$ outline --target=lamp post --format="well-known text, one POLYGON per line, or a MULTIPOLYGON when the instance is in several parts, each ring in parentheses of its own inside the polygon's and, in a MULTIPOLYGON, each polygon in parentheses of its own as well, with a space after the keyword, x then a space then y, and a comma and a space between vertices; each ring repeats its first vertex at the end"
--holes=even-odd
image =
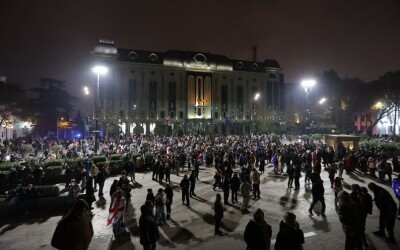
POLYGON ((259 99, 260 95, 257 91, 254 95, 251 106, 251 111, 250 118, 251 122, 250 127, 250 133, 252 132, 251 129, 251 128, 253 124, 253 118, 255 110, 254 108, 255 104, 255 102, 259 99))
POLYGON ((311 127, 312 124, 311 119, 311 107, 310 96, 311 88, 316 84, 315 80, 307 79, 309 80, 304 80, 301 82, 301 86, 304 87, 305 92, 306 96, 306 125, 307 125, 306 129, 308 132, 309 134, 311 127))
POLYGON ((95 146, 94 150, 96 154, 97 153, 99 144, 99 127, 98 123, 99 117, 99 90, 100 74, 105 74, 108 72, 108 68, 107 68, 103 66, 96 66, 92 68, 92 70, 95 74, 96 72, 97 78, 96 92, 95 99, 95 131, 93 131, 95 134, 95 146))

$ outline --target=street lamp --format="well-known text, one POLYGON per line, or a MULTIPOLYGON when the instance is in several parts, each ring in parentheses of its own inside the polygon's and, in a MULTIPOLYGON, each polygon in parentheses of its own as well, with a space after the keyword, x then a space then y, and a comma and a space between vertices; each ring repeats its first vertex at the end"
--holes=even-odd
POLYGON ((306 129, 308 129, 308 132, 311 128, 311 108, 310 97, 309 97, 311 90, 311 89, 314 85, 315 87, 316 81, 311 79, 306 79, 308 80, 304 80, 301 82, 301 86, 304 87, 305 92, 306 96, 306 107, 307 105, 306 116, 307 125, 306 129))
POLYGON ((108 72, 108 68, 103 66, 96 66, 92 68, 92 70, 95 74, 96 72, 97 78, 96 95, 95 98, 95 131, 93 131, 95 134, 95 148, 94 150, 96 154, 98 150, 99 141, 98 143, 99 137, 99 129, 98 125, 99 113, 99 88, 100 76, 101 74, 105 74, 108 72))
POLYGON ((251 128, 253 124, 253 118, 255 110, 254 108, 255 104, 255 103, 260 97, 260 93, 258 92, 257 91, 254 95, 253 100, 251 104, 251 113, 250 117, 251 121, 250 126, 250 131, 251 133, 251 128))

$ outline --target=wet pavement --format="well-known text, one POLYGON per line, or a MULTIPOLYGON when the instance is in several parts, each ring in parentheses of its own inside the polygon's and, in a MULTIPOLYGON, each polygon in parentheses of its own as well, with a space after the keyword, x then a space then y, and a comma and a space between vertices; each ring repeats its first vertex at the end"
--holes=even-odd
MULTIPOLYGON (((253 212, 258 208, 262 209, 273 230, 272 239, 273 244, 279 229, 279 224, 285 211, 290 211, 296 214, 298 222, 305 235, 304 249, 344 249, 344 234, 334 207, 334 195, 330 185, 327 172, 323 171, 321 175, 325 185, 326 214, 325 218, 319 215, 309 216, 308 209, 312 198, 310 193, 304 185, 304 175, 300 180, 301 186, 300 190, 287 189, 287 177, 273 174, 272 168, 267 168, 265 173, 261 175, 261 200, 250 200, 250 214, 243 215, 240 210, 241 200, 239 195, 239 204, 225 205, 225 211, 222 223, 223 236, 214 236, 213 204, 217 193, 222 194, 222 190, 212 190, 214 170, 210 168, 201 167, 199 181, 197 181, 195 192, 197 196, 192 198, 190 208, 182 205, 179 183, 186 171, 178 176, 171 174, 171 182, 174 189, 174 196, 171 219, 166 224, 159 227, 160 233, 160 238, 157 249, 247 249, 242 236, 246 225, 251 218, 253 212)), ((99 201, 95 205, 93 223, 95 236, 89 249, 140 249, 138 220, 140 215, 140 206, 144 203, 148 188, 152 188, 154 193, 162 186, 151 179, 151 173, 136 173, 137 184, 132 191, 132 201, 128 211, 125 215, 126 232, 113 237, 111 226, 106 226, 110 198, 109 188, 113 180, 120 177, 111 177, 107 179, 104 191, 105 200, 99 201)), ((57 222, 61 217, 61 213, 28 220, 20 220, 16 223, 0 225, 0 249, 52 249, 50 241, 57 222)), ((400 245, 391 244, 373 234, 378 228, 379 211, 374 207, 373 214, 368 216, 366 228, 367 239, 371 249, 400 249, 400 245)), ((350 185, 356 183, 364 187, 370 182, 376 180, 357 172, 355 174, 349 175, 344 174, 344 189, 350 192, 350 185)), ((397 219, 395 227, 395 236, 398 243, 400 243, 400 221, 397 219)), ((392 193, 389 183, 378 184, 385 187, 392 193)), ((315 211, 321 208, 317 205, 315 211)))

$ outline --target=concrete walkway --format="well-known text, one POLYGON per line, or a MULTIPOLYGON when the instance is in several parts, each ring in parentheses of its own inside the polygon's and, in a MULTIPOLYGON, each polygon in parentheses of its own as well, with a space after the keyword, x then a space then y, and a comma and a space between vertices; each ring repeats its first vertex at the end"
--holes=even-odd
MULTIPOLYGON (((222 229, 224 236, 214 236, 213 212, 212 208, 216 193, 222 193, 221 189, 213 192, 212 188, 214 169, 201 168, 200 179, 197 183, 195 192, 197 196, 191 200, 191 208, 182 205, 179 184, 183 174, 179 177, 171 174, 171 181, 174 188, 174 202, 172 206, 172 217, 167 224, 159 227, 161 236, 157 249, 246 249, 243 237, 243 232, 246 225, 251 218, 252 214, 242 215, 240 211, 240 204, 226 205, 222 229)), ((252 212, 259 208, 263 209, 267 220, 272 225, 273 235, 271 239, 275 239, 279 229, 279 224, 285 211, 291 211, 296 214, 299 223, 306 236, 304 249, 344 249, 344 234, 334 207, 334 195, 330 185, 327 172, 323 172, 320 177, 324 180, 327 218, 315 215, 310 217, 307 212, 311 201, 311 193, 305 190, 303 176, 300 181, 301 185, 300 191, 287 190, 287 177, 273 174, 271 168, 267 168, 265 173, 261 177, 261 199, 257 201, 251 200, 250 203, 252 212)), ((109 193, 109 188, 113 180, 119 177, 110 177, 106 182, 104 190, 105 204, 101 206, 95 206, 93 221, 95 236, 90 247, 92 249, 107 249, 109 241, 111 249, 143 249, 139 242, 139 234, 138 221, 140 214, 140 206, 144 203, 148 188, 152 188, 154 193, 163 185, 151 180, 151 173, 144 174, 136 173, 136 181, 142 185, 132 190, 132 203, 125 217, 126 233, 121 234, 111 240, 112 232, 111 226, 106 226, 110 198, 109 193)), ((0 249, 14 249, 18 250, 31 249, 51 249, 50 241, 60 215, 54 215, 32 220, 1 226, 0 231, 0 249)), ((374 207, 373 215, 368 217, 366 233, 371 249, 400 249, 399 245, 389 244, 383 239, 375 236, 372 232, 377 230, 378 224, 379 211, 374 207)), ((352 175, 344 175, 345 190, 349 191, 350 185, 356 183, 364 187, 372 180, 359 172, 352 175)), ((395 229, 396 240, 400 243, 400 222, 397 219, 395 229)), ((385 187, 392 193, 388 185, 377 184, 385 187)))

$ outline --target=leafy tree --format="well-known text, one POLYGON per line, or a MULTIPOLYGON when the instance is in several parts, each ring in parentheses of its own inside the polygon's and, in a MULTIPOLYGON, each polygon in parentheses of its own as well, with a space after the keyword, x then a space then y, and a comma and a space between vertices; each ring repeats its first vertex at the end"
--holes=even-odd
POLYGON ((144 128, 139 124, 137 124, 134 129, 133 132, 135 135, 141 134, 144 133, 144 128))
POLYGON ((56 129, 58 119, 62 117, 69 120, 69 116, 71 111, 73 111, 73 104, 77 99, 77 97, 70 95, 66 89, 66 85, 64 81, 59 80, 51 78, 41 78, 38 87, 30 89, 36 96, 30 100, 36 116, 38 125, 40 128, 40 133, 46 133, 49 131, 55 131, 56 129))
POLYGON ((12 121, 12 117, 25 118, 27 115, 27 107, 26 103, 25 92, 20 85, 14 83, 10 83, 0 82, 0 126, 9 125, 12 121))

